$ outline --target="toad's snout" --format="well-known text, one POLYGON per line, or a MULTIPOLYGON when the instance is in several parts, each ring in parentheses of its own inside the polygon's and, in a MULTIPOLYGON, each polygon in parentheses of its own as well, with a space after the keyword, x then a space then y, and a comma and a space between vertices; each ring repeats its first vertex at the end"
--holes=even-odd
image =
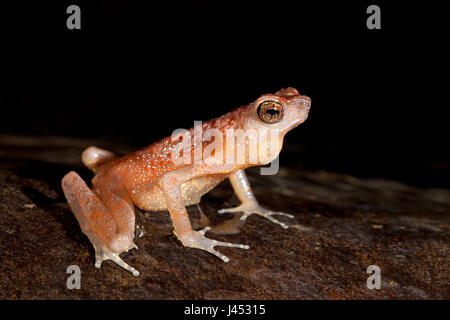
POLYGON ((300 96, 296 102, 298 107, 302 110, 306 112, 309 112, 311 105, 311 100, 309 97, 305 96, 300 96))

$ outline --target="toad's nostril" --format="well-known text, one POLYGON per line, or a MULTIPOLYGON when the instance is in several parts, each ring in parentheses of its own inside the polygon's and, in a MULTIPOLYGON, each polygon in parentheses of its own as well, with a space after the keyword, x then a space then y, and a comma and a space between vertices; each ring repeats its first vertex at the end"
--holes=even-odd
POLYGON ((305 96, 301 96, 299 103, 299 107, 304 108, 306 108, 308 110, 310 109, 311 103, 311 99, 309 97, 305 96))

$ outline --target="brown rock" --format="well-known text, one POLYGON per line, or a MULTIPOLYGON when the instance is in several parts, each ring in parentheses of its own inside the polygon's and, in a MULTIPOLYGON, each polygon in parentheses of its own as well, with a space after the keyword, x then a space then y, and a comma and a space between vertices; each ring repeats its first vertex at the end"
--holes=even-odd
MULTIPOLYGON (((80 229, 63 196, 59 181, 68 170, 77 170, 88 182, 92 174, 81 166, 80 155, 83 148, 96 142, 61 138, 41 139, 22 137, 0 136, 0 292, 1 299, 320 299, 449 299, 449 257, 450 191, 442 189, 419 189, 397 182, 380 179, 362 179, 321 170, 298 170, 296 166, 284 166, 277 176, 260 176, 256 170, 248 170, 257 197, 263 206, 296 215, 294 220, 279 218, 292 226, 286 230, 258 216, 251 216, 244 224, 233 214, 216 215, 218 209, 239 204, 228 182, 224 182, 202 199, 201 210, 195 206, 188 208, 194 227, 214 226, 208 237, 250 245, 250 250, 217 248, 232 259, 228 264, 203 251, 184 248, 172 234, 172 226, 167 212, 147 213, 137 212, 136 244, 140 247, 121 256, 142 273, 137 278, 107 260, 99 271, 94 266, 94 250, 80 229), (81 268, 81 290, 66 289, 66 268, 74 263, 81 268), (369 290, 366 286, 368 265, 377 265, 381 268, 382 286, 380 290, 369 290)), ((127 148, 96 143, 100 146, 126 152, 127 148)))

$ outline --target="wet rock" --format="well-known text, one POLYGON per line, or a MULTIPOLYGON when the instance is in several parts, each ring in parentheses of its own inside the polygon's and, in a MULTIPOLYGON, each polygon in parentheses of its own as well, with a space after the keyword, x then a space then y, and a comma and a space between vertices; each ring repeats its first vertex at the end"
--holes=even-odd
POLYGON ((286 230, 258 216, 251 216, 243 223, 237 214, 217 215, 218 209, 239 204, 228 182, 224 182, 203 197, 201 205, 188 207, 193 227, 199 229, 208 225, 213 226, 208 236, 214 239, 250 245, 250 250, 217 248, 232 260, 227 264, 208 253, 183 247, 172 233, 172 226, 167 212, 148 213, 137 210, 136 243, 140 249, 123 254, 123 259, 142 273, 137 278, 107 260, 100 269, 94 268, 94 249, 82 233, 62 194, 60 179, 68 170, 75 170, 88 181, 93 175, 81 165, 80 156, 82 149, 92 144, 126 153, 130 148, 89 141, 60 138, 41 139, 15 136, 0 136, 0 299, 297 299, 449 299, 450 270, 449 253, 450 189, 419 189, 398 182, 381 179, 363 179, 313 168, 309 170, 300 170, 298 165, 284 165, 276 176, 260 176, 257 168, 248 171, 257 198, 263 206, 295 215, 294 219, 279 217, 291 227, 286 230), (81 270, 81 290, 68 290, 66 268, 77 264, 81 270), (381 289, 368 290, 366 268, 375 264, 381 268, 381 289))

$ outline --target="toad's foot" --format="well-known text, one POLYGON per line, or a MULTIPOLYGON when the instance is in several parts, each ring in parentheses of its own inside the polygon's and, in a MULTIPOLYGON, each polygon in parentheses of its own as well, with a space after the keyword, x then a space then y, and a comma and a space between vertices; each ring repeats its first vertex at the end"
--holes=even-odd
MULTIPOLYGON (((120 266, 129 271, 134 275, 132 276, 139 276, 139 271, 129 265, 122 260, 119 256, 119 254, 113 252, 106 248, 101 248, 99 249, 95 247, 95 260, 96 258, 95 266, 96 268, 100 268, 103 261, 107 260, 111 260, 120 266)), ((130 249, 135 248, 137 249, 137 247, 134 243, 130 249)))
POLYGON ((219 214, 230 212, 244 212, 240 219, 245 220, 252 214, 256 214, 262 216, 286 229, 288 228, 288 225, 278 220, 272 216, 277 215, 285 216, 289 218, 294 218, 293 215, 280 212, 272 211, 266 209, 261 207, 258 203, 250 202, 252 203, 244 203, 236 207, 232 208, 227 208, 219 210, 218 211, 219 214))
POLYGON ((249 245, 236 244, 219 241, 211 239, 205 237, 204 234, 212 228, 206 227, 199 231, 193 231, 186 234, 181 237, 174 232, 177 236, 184 246, 188 247, 195 248, 207 251, 213 254, 221 259, 225 262, 229 262, 230 260, 229 258, 214 249, 215 246, 219 246, 232 247, 244 249, 249 249, 249 245))

